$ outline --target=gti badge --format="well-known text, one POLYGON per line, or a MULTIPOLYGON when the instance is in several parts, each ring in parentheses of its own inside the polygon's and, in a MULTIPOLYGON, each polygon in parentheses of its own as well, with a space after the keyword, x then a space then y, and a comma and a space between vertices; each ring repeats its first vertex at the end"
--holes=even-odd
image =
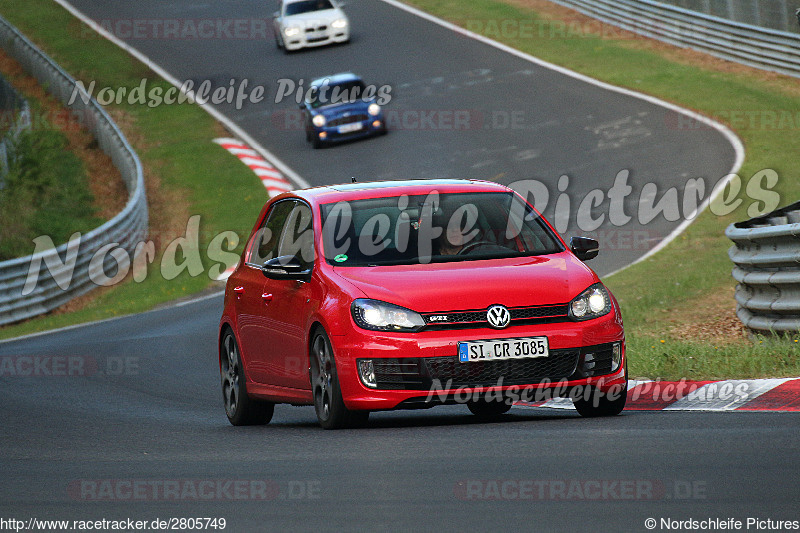
POLYGON ((504 305, 493 305, 488 308, 487 313, 487 319, 491 327, 499 329, 505 328, 509 325, 511 317, 509 310, 504 305))

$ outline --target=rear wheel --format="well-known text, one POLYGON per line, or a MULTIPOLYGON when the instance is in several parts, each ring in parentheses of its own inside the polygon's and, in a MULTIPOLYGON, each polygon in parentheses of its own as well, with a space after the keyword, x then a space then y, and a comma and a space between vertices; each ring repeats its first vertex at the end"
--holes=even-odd
POLYGON ((268 424, 272 417, 274 412, 274 403, 264 402, 253 399, 248 396, 246 390, 246 380, 237 342, 232 331, 228 330, 223 338, 220 355, 221 359, 220 369, 222 390, 226 415, 233 426, 268 424))
POLYGON ((607 393, 603 393, 598 390, 593 388, 589 394, 573 400, 574 405, 579 414, 584 417, 597 417, 614 416, 620 414, 623 410, 626 404, 628 384, 626 379, 625 386, 613 386, 607 393))
POLYGON ((475 400, 467 403, 467 406, 473 414, 481 418, 494 418, 499 416, 508 412, 513 405, 504 401, 475 400))
POLYGON ((331 343, 324 331, 320 329, 313 336, 311 353, 312 385, 316 415, 321 426, 326 429, 335 429, 365 425, 369 416, 369 411, 351 411, 345 406, 342 396, 331 343))

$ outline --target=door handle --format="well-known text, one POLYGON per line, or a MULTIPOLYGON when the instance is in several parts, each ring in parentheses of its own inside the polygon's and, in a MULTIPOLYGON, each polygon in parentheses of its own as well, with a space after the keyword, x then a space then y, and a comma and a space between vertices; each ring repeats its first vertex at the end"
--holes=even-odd
POLYGON ((238 286, 234 288, 233 291, 236 295, 240 295, 244 294, 245 290, 243 286, 238 286))
POLYGON ((273 294, 263 293, 262 296, 262 298, 265 304, 266 304, 270 303, 273 299, 273 294))

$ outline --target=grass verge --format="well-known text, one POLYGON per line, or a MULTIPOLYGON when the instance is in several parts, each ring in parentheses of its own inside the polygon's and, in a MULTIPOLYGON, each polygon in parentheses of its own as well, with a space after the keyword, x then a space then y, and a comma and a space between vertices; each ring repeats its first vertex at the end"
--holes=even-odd
MULTIPOLYGON (((208 272, 218 263, 208 258, 206 252, 210 239, 224 231, 232 231, 241 237, 232 252, 238 254, 254 219, 267 197, 264 189, 249 169, 221 148, 211 143, 212 139, 226 134, 223 128, 198 106, 189 104, 151 107, 122 104, 107 108, 141 158, 144 167, 150 212, 150 238, 156 246, 156 258, 148 267, 144 282, 134 282, 130 273, 124 282, 112 288, 100 288, 68 304, 57 312, 19 324, 0 329, 1 339, 84 322, 143 311, 162 303, 202 291, 213 283, 208 272), (200 215, 199 253, 204 269, 201 275, 191 275, 187 269, 168 281, 161 271, 163 252, 169 242, 185 234, 188 221, 191 215, 200 215)), ((99 87, 126 87, 131 90, 147 78, 148 88, 160 86, 165 90, 169 85, 131 56, 86 28, 61 7, 48 0, 0 0, 0 13, 74 76, 87 84, 94 79, 99 87)), ((177 265, 184 259, 178 254, 177 265)))
POLYGON ((103 220, 97 217, 85 170, 80 159, 67 149, 67 140, 63 134, 55 130, 47 131, 37 130, 20 135, 15 145, 15 157, 4 180, 4 188, 0 197, 0 261, 29 254, 32 240, 41 235, 50 235, 56 243, 66 242, 74 231, 86 232, 102 224, 103 220))
MULTIPOLYGON (((746 146, 746 160, 739 174, 745 182, 760 169, 773 168, 781 178, 776 188, 784 206, 800 197, 800 167, 796 164, 800 151, 800 87, 796 79, 765 73, 666 45, 615 29, 611 31, 591 19, 542 0, 406 0, 411 4, 439 17, 540 58, 615 85, 645 93, 716 118, 736 132, 746 146), (762 111, 796 119, 784 124, 754 123, 746 118, 762 111)), ((749 218, 743 206, 726 217, 717 217, 706 211, 685 232, 660 253, 609 278, 606 282, 622 305, 626 328, 630 372, 633 376, 695 379, 800 376, 800 343, 795 339, 751 338, 744 334, 735 316, 734 287, 727 251, 731 244, 724 236, 724 230, 729 223, 749 218)))

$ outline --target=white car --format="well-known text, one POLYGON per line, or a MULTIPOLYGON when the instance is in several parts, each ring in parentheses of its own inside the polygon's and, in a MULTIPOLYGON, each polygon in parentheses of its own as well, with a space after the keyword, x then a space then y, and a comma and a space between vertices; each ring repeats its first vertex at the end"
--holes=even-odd
POLYGON ((288 52, 306 47, 319 46, 334 43, 344 43, 350 40, 350 26, 348 18, 334 0, 281 0, 280 5, 280 10, 274 14, 274 27, 277 46, 288 52))

